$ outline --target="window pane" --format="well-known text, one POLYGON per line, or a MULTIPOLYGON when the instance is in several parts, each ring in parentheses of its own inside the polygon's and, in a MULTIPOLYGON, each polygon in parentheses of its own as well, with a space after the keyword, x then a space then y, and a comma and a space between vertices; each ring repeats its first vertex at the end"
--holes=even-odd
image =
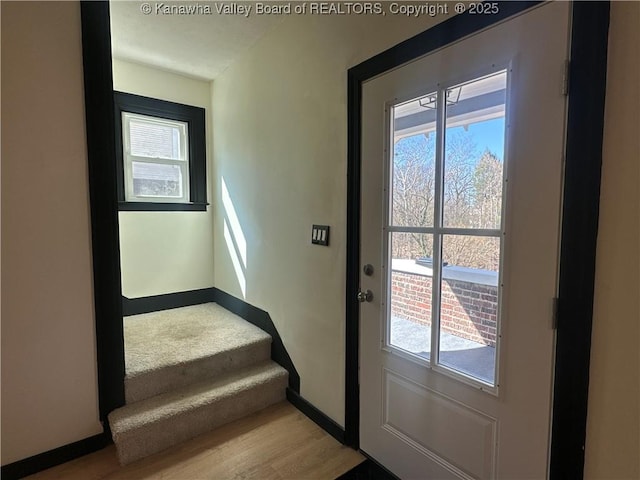
POLYGON ((186 142, 186 124, 179 122, 170 122, 154 121, 152 117, 135 116, 129 118, 129 139, 131 155, 158 158, 180 160, 186 160, 185 151, 187 146, 182 144, 186 142))
POLYGON ((497 339, 498 305, 498 279, 500 252, 500 239, 495 237, 443 235, 443 264, 441 288, 440 331, 440 344, 439 363, 465 374, 493 385, 495 373, 495 350, 497 339))
POLYGON ((393 346, 418 355, 428 359, 430 355, 431 332, 432 273, 433 236, 424 234, 398 233, 392 233, 390 237, 391 265, 391 286, 389 303, 391 308, 390 323, 390 338, 389 343, 393 346))
POLYGON ((436 94, 433 93, 394 107, 393 112, 393 146, 391 168, 391 184, 390 189, 392 193, 391 224, 399 226, 433 226, 434 218, 434 199, 436 136, 436 94))
POLYGON ((444 227, 499 229, 501 225, 505 127, 505 111, 507 72, 503 71, 496 74, 446 89, 446 119, 444 173, 444 227))
POLYGON ((176 198, 180 198, 183 196, 182 185, 183 174, 180 165, 172 165, 142 162, 132 162, 133 184, 133 192, 135 196, 167 197, 176 198))

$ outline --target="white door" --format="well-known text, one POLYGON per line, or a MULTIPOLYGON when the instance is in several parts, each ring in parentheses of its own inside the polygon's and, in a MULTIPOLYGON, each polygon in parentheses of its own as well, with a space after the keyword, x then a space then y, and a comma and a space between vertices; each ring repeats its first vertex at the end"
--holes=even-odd
POLYGON ((552 316, 557 276, 565 113, 563 79, 568 52, 569 2, 548 3, 363 83, 362 124, 361 299, 360 322, 360 446, 364 451, 402 479, 494 478, 507 479, 547 477, 551 411, 554 340, 552 316))

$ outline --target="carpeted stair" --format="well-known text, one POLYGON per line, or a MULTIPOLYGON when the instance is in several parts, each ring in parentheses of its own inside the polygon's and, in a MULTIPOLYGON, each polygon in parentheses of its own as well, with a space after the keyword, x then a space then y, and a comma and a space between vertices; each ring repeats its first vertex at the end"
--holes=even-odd
POLYGON ((127 405, 112 412, 108 417, 121 464, 126 464, 160 451, 283 400, 288 379, 288 372, 270 360, 271 336, 214 303, 206 304, 126 317, 124 321, 126 373, 125 382, 125 393, 127 405))

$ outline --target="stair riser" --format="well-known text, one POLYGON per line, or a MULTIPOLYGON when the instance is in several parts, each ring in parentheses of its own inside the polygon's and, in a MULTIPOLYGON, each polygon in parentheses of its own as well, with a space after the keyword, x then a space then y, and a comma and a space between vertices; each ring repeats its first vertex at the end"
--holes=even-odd
POLYGON ((185 412, 170 418, 161 420, 114 436, 120 461, 123 465, 153 454, 207 432, 222 425, 235 420, 284 400, 286 387, 288 379, 286 374, 279 375, 253 387, 217 400, 201 407, 185 412))
POLYGON ((271 346, 269 340, 229 352, 223 352, 214 356, 196 360, 187 364, 168 367, 145 373, 125 379, 125 395, 126 403, 129 404, 155 396, 200 381, 222 375, 233 370, 239 369, 262 362, 270 358, 271 346))

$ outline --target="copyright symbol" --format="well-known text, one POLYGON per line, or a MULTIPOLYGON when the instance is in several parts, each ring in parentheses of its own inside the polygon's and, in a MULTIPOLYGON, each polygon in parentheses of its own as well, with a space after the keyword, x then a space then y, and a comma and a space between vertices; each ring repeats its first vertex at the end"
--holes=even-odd
POLYGON ((458 14, 459 14, 463 13, 466 9, 465 5, 462 3, 456 3, 454 7, 455 12, 458 14))
POLYGON ((140 11, 145 15, 149 15, 152 11, 152 6, 148 3, 142 3, 140 7, 140 11))

